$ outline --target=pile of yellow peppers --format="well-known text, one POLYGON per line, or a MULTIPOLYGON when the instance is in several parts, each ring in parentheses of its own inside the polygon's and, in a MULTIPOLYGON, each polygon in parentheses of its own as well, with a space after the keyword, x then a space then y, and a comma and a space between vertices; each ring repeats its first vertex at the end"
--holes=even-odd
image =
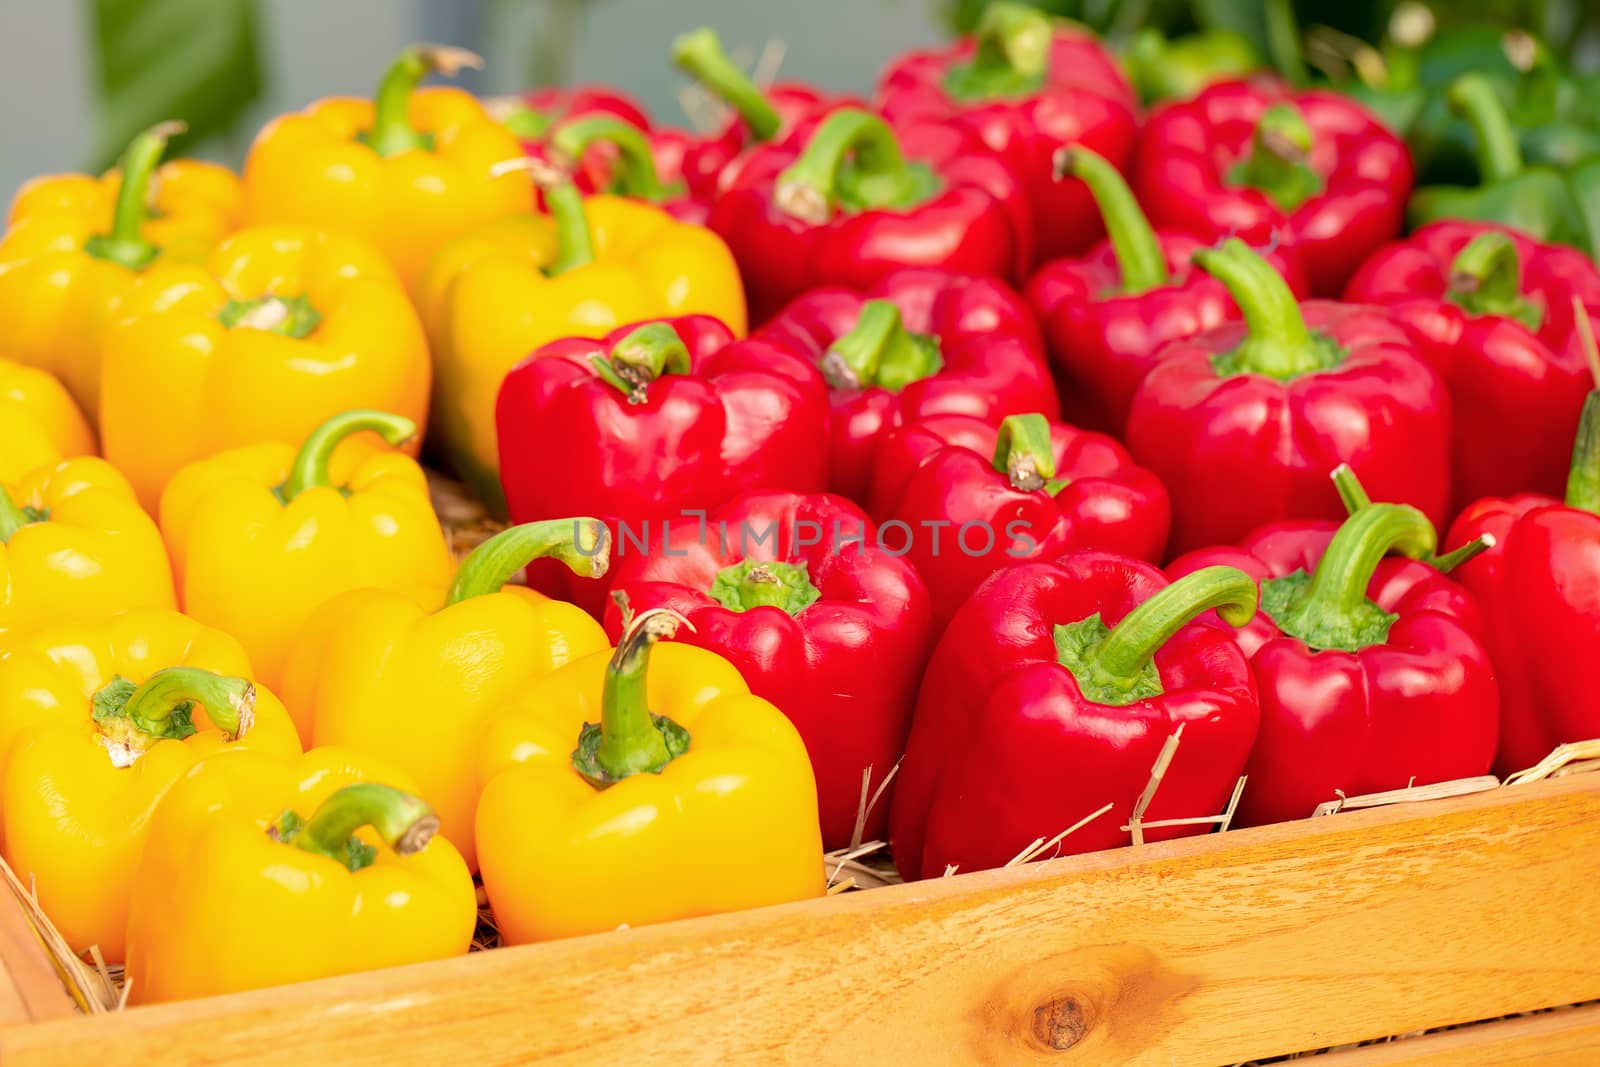
POLYGON ((645 317, 707 312, 743 331, 745 315, 738 274, 721 240, 641 202, 598 195, 561 223, 538 211, 518 139, 463 91, 418 83, 476 60, 460 50, 413 46, 387 71, 373 100, 331 99, 269 123, 251 147, 242 177, 212 163, 163 159, 174 123, 139 134, 112 173, 38 178, 15 198, 0 249, 0 595, 0 850, 74 949, 125 965, 133 1003, 184 999, 468 952, 481 919, 477 875, 502 942, 522 943, 814 896, 825 891, 814 779, 797 731, 715 654, 668 641, 683 620, 659 610, 632 619, 614 650, 593 617, 511 582, 532 559, 556 558, 580 575, 604 573, 609 545, 605 524, 583 517, 506 528, 456 563, 417 459, 423 436, 493 500, 498 488, 490 411, 501 376, 533 347, 579 328, 593 334, 645 317), (586 262, 560 270, 573 225, 586 229, 586 262))

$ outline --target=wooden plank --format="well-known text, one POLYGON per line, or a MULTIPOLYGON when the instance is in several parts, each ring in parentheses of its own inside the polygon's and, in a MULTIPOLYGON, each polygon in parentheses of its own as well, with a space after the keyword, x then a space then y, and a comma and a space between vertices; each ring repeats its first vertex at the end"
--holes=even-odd
POLYGON ((810 1061, 843 1055, 917 1062, 1226 1064, 1600 997, 1600 777, 1584 776, 1487 793, 1129 849, 684 923, 677 923, 223 998, 0 1030, 0 1058, 8 1067, 89 1062, 108 1047, 123 1064, 277 1063, 512 1062, 810 1061))
POLYGON ((1391 1067, 1402 1064, 1412 1067, 1457 1067, 1462 1064, 1480 1064, 1507 1067, 1535 1063, 1545 1067, 1589 1067, 1600 1062, 1600 1004, 1569 1009, 1479 1024, 1440 1033, 1342 1051, 1308 1061, 1313 1067, 1391 1067))
POLYGON ((4 883, 0 880, 0 1024, 74 1016, 76 1008, 60 981, 56 971, 21 907, 4 883))

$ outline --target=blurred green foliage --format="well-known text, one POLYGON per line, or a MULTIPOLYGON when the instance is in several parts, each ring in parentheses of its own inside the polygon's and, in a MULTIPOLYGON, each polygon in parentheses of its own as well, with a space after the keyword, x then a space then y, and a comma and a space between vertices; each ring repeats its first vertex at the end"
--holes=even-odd
POLYGON ((263 78, 255 0, 83 0, 87 22, 93 29, 93 62, 98 100, 94 146, 88 166, 97 171, 112 165, 134 135, 157 122, 174 119, 187 123, 188 133, 174 141, 171 153, 177 155, 210 135, 229 131, 262 92, 263 78))
MULTIPOLYGON (((1224 29, 1240 33, 1270 55, 1269 20, 1273 0, 1021 0, 1052 13, 1077 20, 1121 42, 1143 27, 1154 27, 1169 35, 1204 29, 1224 29)), ((1526 29, 1542 37, 1567 58, 1579 43, 1600 33, 1600 4, 1593 0, 1436 0, 1426 5, 1439 27, 1485 24, 1526 29)), ((1374 43, 1386 37, 1393 15, 1407 0, 1292 0, 1293 21, 1303 30, 1322 25, 1374 43)), ((952 31, 968 33, 992 0, 935 0, 945 10, 952 31)))

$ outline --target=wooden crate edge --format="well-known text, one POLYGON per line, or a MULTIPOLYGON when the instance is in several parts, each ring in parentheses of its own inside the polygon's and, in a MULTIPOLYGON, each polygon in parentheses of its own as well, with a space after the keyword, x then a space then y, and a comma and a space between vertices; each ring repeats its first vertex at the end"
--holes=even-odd
POLYGON ((69 1062, 108 1039, 135 1063, 321 1058, 336 1051, 347 1062, 371 1062, 424 1048, 551 1059, 608 1055, 631 1062, 668 1062, 689 1052, 740 1056, 780 1047, 799 1057, 866 1042, 913 1050, 931 1062, 1001 1054, 1014 1062, 1044 1061, 1071 1047, 1087 1062, 1160 1062, 1180 1052, 1234 1062, 1600 997, 1600 898, 1600 776, 1585 776, 1463 797, 1104 853, 749 912, 109 1016, 0 1027, 0 1049, 9 1064, 69 1062), (1582 913, 1565 918, 1525 906, 1543 887, 1551 900, 1579 897, 1582 913), (1422 931, 1441 909, 1452 928, 1422 931), (404 1034, 388 1026, 397 1011, 408 1019, 404 1034), (614 1001, 627 1007, 613 1016, 596 1006, 614 1001), (1361 909, 1345 906, 1350 893, 1365 893, 1361 909))

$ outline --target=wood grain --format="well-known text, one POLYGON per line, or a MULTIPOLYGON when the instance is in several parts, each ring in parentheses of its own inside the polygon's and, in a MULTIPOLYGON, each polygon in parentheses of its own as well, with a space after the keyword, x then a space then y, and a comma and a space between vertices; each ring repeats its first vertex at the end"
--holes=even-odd
POLYGON ((1343 1051, 1309 1061, 1304 1067, 1391 1067, 1403 1064, 1409 1067, 1458 1067, 1464 1063, 1509 1067, 1537 1064, 1541 1067, 1591 1067, 1600 1062, 1600 1004, 1480 1024, 1440 1033, 1343 1051))
POLYGON ((0 1059, 9 1067, 86 1063, 112 1047, 123 1064, 471 1062, 814 1062, 842 1058, 919 1063, 1226 1064, 1600 997, 1600 776, 1583 776, 1462 797, 1153 845, 690 922, 677 923, 192 1003, 0 1029, 0 1059))

